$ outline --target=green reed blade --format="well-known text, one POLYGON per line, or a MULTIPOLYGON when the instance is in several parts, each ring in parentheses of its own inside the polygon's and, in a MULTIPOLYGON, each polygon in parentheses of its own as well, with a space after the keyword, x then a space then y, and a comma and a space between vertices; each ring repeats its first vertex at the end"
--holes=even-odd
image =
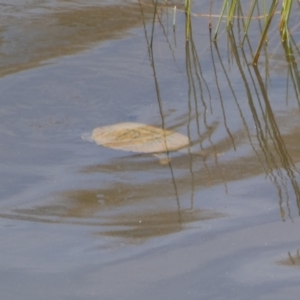
POLYGON ((190 39, 190 32, 191 18, 190 20, 191 16, 191 0, 186 0, 185 3, 186 22, 186 41, 189 41, 190 39))
POLYGON ((257 0, 252 0, 249 12, 245 26, 244 31, 244 35, 241 45, 242 46, 244 45, 244 41, 245 41, 247 34, 248 36, 248 31, 253 14, 255 6, 256 4, 257 6, 257 0))
POLYGON ((288 37, 289 33, 288 28, 288 21, 290 16, 292 5, 292 0, 285 0, 287 1, 283 1, 281 14, 281 18, 279 27, 281 34, 282 40, 285 41, 288 37))
POLYGON ((223 6, 222 8, 220 17, 217 24, 213 40, 216 41, 219 28, 221 22, 223 17, 226 6, 227 6, 228 0, 226 0, 223 2, 223 6))
POLYGON ((253 60, 253 64, 256 65, 260 54, 260 51, 265 40, 269 26, 270 26, 272 19, 275 13, 276 8, 278 4, 278 0, 273 0, 272 4, 270 8, 268 16, 266 21, 264 30, 263 30, 259 44, 257 49, 253 60))
POLYGON ((233 19, 237 4, 238 0, 232 0, 231 3, 228 14, 227 21, 227 30, 232 24, 232 19, 233 19))

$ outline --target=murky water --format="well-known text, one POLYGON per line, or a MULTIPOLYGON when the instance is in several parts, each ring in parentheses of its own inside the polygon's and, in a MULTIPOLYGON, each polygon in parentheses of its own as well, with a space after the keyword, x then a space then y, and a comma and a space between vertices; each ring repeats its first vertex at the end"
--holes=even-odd
POLYGON ((2 1, 0 6, 1 22, 0 53, 0 167, 1 180, 0 191, 0 290, 4 299, 221 299, 273 299, 294 298, 298 295, 299 235, 299 105, 297 80, 293 80, 296 66, 278 58, 284 56, 275 34, 270 38, 268 51, 263 53, 257 72, 235 55, 230 41, 222 31, 217 46, 210 43, 207 18, 195 15, 201 11, 209 11, 206 5, 195 4, 192 22, 192 40, 187 44, 185 40, 185 15, 178 4, 175 34, 172 27, 174 10, 158 7, 159 15, 155 21, 152 52, 148 50, 151 40, 153 8, 152 3, 47 0, 41 1, 2 1), (134 153, 104 148, 81 137, 90 135, 94 127, 120 122, 139 122, 178 132, 190 137, 191 145, 187 150, 169 153, 169 164, 161 164, 158 158, 146 153, 134 153))

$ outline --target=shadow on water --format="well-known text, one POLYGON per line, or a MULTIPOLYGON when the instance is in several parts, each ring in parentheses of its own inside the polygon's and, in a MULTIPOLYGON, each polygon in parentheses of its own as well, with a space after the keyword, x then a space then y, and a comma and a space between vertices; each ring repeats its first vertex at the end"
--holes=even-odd
POLYGON ((194 205, 196 196, 201 190, 223 184, 225 193, 229 192, 228 183, 263 175, 272 183, 277 192, 281 219, 292 218, 290 203, 294 198, 300 213, 299 173, 297 165, 300 161, 300 143, 298 138, 300 129, 298 125, 299 85, 296 59, 287 60, 287 69, 290 75, 287 85, 295 91, 296 107, 287 112, 281 113, 281 105, 273 104, 268 93, 268 72, 262 68, 250 66, 247 62, 247 54, 236 44, 236 32, 228 32, 228 61, 224 64, 224 49, 219 49, 219 45, 210 41, 205 52, 198 53, 192 26, 192 19, 187 16, 188 36, 185 36, 185 82, 182 87, 186 89, 184 108, 178 109, 176 121, 166 118, 164 97, 165 93, 159 79, 163 67, 157 67, 155 39, 163 36, 171 55, 176 70, 183 67, 175 57, 176 49, 176 30, 170 30, 164 10, 140 3, 136 5, 85 9, 76 11, 56 12, 49 16, 45 16, 42 28, 33 23, 35 36, 44 36, 44 30, 48 33, 47 41, 36 43, 26 40, 30 47, 20 47, 28 52, 21 53, 25 62, 16 61, 12 51, 1 68, 2 75, 33 66, 60 53, 68 54, 80 50, 89 44, 114 37, 118 37, 123 30, 138 25, 144 20, 145 39, 161 123, 155 125, 162 128, 181 131, 185 130, 191 142, 191 149, 187 149, 186 153, 166 153, 170 159, 168 165, 161 165, 156 158, 149 155, 135 154, 83 166, 77 172, 83 176, 107 175, 108 179, 95 188, 74 188, 55 194, 50 203, 28 208, 18 208, 0 216, 17 219, 48 222, 77 224, 99 226, 98 234, 143 239, 179 231, 188 223, 226 216, 214 210, 203 210, 194 205), (109 23, 106 18, 113 15, 118 17, 116 23, 109 23), (204 71, 209 61, 214 66, 210 73, 204 71), (153 22, 149 27, 146 23, 154 9, 153 22), (54 30, 49 32, 48 25, 54 22, 54 30), (234 67, 236 71, 233 76, 229 69, 234 67), (173 41, 168 33, 174 34, 173 41), (208 155, 198 155, 204 152, 208 155))

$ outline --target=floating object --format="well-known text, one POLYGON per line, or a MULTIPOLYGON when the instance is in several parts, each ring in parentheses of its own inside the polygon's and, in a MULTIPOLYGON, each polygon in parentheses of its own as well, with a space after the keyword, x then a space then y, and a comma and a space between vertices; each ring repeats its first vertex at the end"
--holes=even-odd
POLYGON ((95 128, 92 133, 92 139, 99 145, 109 148, 126 151, 130 151, 140 153, 149 153, 159 157, 162 164, 165 164, 169 162, 169 158, 161 158, 161 153, 166 153, 176 151, 190 146, 190 141, 188 137, 179 133, 140 123, 127 122, 95 128))

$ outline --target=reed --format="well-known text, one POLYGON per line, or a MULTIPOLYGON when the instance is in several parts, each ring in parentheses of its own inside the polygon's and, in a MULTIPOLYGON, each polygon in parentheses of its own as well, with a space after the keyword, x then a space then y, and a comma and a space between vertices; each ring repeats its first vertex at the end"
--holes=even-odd
POLYGON ((185 0, 185 6, 186 22, 186 40, 189 41, 190 39, 190 33, 191 17, 191 0, 185 0))
MULTIPOLYGON (((249 9, 244 27, 244 36, 242 41, 241 46, 243 46, 245 40, 248 35, 250 24, 255 19, 261 19, 261 16, 258 17, 254 15, 255 8, 259 8, 263 7, 264 26, 259 39, 257 49, 254 55, 253 64, 257 64, 258 59, 263 45, 267 40, 268 31, 272 22, 278 6, 280 0, 272 0, 272 2, 264 0, 252 0, 249 4, 245 1, 235 0, 224 0, 223 3, 219 19, 216 28, 214 36, 214 40, 216 40, 220 29, 220 26, 223 20, 226 19, 226 29, 232 28, 234 25, 234 20, 241 17, 239 13, 237 8, 249 9)), ((279 32, 281 36, 281 40, 285 42, 289 45, 290 34, 288 26, 289 21, 292 8, 293 0, 281 0, 281 6, 279 24, 279 32)))

